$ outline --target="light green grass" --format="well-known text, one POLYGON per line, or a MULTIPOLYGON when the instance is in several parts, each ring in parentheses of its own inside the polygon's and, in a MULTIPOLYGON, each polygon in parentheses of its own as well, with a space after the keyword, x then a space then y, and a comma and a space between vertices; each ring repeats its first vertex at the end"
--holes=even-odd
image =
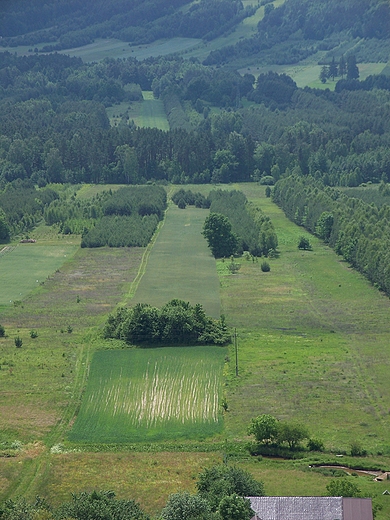
POLYGON ((207 315, 219 318, 220 314, 220 306, 219 283, 214 260, 201 233, 202 226, 209 211, 191 207, 182 210, 173 205, 167 211, 166 220, 158 236, 147 263, 146 271, 141 280, 131 303, 141 302, 160 307, 170 300, 176 298, 188 301, 193 305, 201 303, 207 315))
POLYGON ((111 126, 118 126, 120 123, 123 116, 130 120, 133 120, 136 126, 142 127, 157 128, 163 130, 169 130, 169 124, 166 115, 163 101, 159 99, 155 99, 152 91, 143 91, 143 101, 139 101, 130 103, 123 103, 107 108, 107 113, 111 126))
POLYGON ((68 438, 73 441, 98 442, 129 442, 186 438, 198 438, 207 437, 220 431, 222 427, 220 400, 223 364, 226 349, 217 347, 174 347, 153 349, 96 352, 92 362, 88 384, 76 422, 68 438))
POLYGON ((163 56, 175 53, 180 53, 197 45, 200 40, 191 38, 173 38, 169 40, 158 40, 149 44, 144 44, 130 47, 128 43, 115 39, 97 39, 95 42, 82 47, 60 51, 62 53, 81 58, 85 62, 91 62, 100 61, 106 58, 124 58, 133 57, 139 60, 143 60, 152 57, 163 56))
POLYGON ((48 243, 47 241, 34 243, 11 245, 12 246, 0 245, 0 305, 9 305, 16 301, 23 299, 42 282, 65 262, 68 257, 72 256, 79 246, 78 239, 59 238, 48 243))
MULTIPOLYGON (((271 71, 281 74, 285 74, 291 77, 296 83, 299 88, 303 88, 307 86, 313 88, 334 90, 336 83, 342 78, 335 78, 335 80, 328 79, 326 83, 322 83, 319 78, 322 66, 314 62, 319 60, 319 55, 325 53, 317 53, 315 61, 313 57, 293 65, 280 65, 258 66, 254 65, 240 69, 239 72, 242 74, 248 73, 252 74, 256 77, 261 74, 271 71)), ((359 63, 358 66, 360 75, 359 79, 364 80, 370 75, 377 74, 381 74, 386 65, 382 63, 359 63)))

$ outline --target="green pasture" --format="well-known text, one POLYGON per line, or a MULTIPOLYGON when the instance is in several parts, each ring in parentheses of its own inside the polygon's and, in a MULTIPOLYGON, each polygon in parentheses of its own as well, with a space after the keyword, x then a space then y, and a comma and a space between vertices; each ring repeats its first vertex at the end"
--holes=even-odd
POLYGON ((78 240, 66 238, 60 238, 50 242, 41 242, 22 244, 0 245, 0 306, 9 305, 24 298, 50 275, 64 263, 66 259, 72 256, 79 245, 78 240))
POLYGON ((239 186, 252 201, 260 206, 273 221, 279 240, 279 258, 269 260, 272 269, 268 274, 261 271, 259 263, 241 260, 241 269, 236 276, 221 276, 221 291, 222 311, 230 325, 238 328, 239 362, 240 372, 238 380, 234 375, 234 365, 231 364, 227 395, 229 410, 225 423, 227 436, 244 436, 251 417, 264 413, 270 413, 281 419, 298 420, 307 425, 312 434, 323 439, 328 449, 348 450, 351 442, 357 438, 368 451, 390 453, 388 438, 390 399, 390 385, 387 375, 390 367, 388 357, 390 302, 321 242, 287 220, 282 211, 264 196, 264 187, 249 184, 239 186), (297 250, 298 237, 303 234, 308 236, 313 246, 312 252, 297 250))
POLYGON ((223 361, 227 350, 219 347, 192 347, 176 348, 165 348, 110 351, 99 351, 94 354, 87 386, 80 411, 69 436, 70 441, 99 442, 128 442, 161 440, 181 438, 204 438, 219 432, 222 427, 220 399, 222 384, 223 361))
POLYGON ((106 58, 125 58, 132 57, 142 61, 143 60, 152 57, 163 56, 175 53, 181 53, 197 45, 200 41, 199 39, 189 38, 182 38, 178 37, 167 40, 157 40, 149 44, 131 46, 127 43, 116 39, 97 39, 92 43, 81 47, 60 51, 61 53, 81 58, 85 62, 93 62, 100 61, 106 58))
POLYGON ((139 283, 131 303, 143 302, 160 307, 170 300, 176 298, 188 301, 193 305, 200 302, 207 314, 216 318, 220 318, 220 305, 219 282, 215 266, 215 261, 208 248, 207 243, 201 234, 202 227, 209 210, 189 207, 183 210, 171 205, 167 211, 165 221, 148 258, 145 271, 139 283))
MULTIPOLYGON (((256 77, 261 74, 271 71, 281 74, 285 74, 291 77, 296 83, 299 88, 303 88, 306 86, 313 88, 334 90, 336 83, 341 78, 335 78, 335 81, 328 79, 326 83, 322 83, 319 78, 322 66, 317 63, 321 56, 326 53, 316 53, 315 59, 312 57, 299 63, 292 65, 272 65, 266 66, 258 65, 253 65, 239 69, 239 71, 242 75, 246 73, 252 74, 256 77)), ((359 63, 358 66, 360 75, 359 79, 364 80, 370 75, 382 73, 386 65, 383 63, 359 63)))
POLYGON ((143 91, 143 101, 139 101, 130 103, 123 103, 107 108, 107 114, 109 118, 111 126, 117 126, 121 121, 122 117, 125 117, 129 120, 133 120, 136 126, 142 127, 157 128, 163 130, 169 130, 169 124, 166 115, 163 101, 159 99, 155 99, 152 91, 143 91))

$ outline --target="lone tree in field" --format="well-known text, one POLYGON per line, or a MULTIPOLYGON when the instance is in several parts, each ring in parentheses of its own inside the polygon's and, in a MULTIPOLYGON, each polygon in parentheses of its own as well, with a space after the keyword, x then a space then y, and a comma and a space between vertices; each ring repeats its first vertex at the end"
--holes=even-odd
POLYGON ((215 213, 211 213, 205 220, 202 233, 206 239, 213 255, 216 258, 220 258, 229 257, 237 252, 238 241, 237 236, 233 233, 231 224, 228 218, 221 214, 215 213))
POLYGON ((257 442, 267 444, 273 443, 276 439, 278 434, 278 420, 273 416, 269 414, 264 414, 252 419, 250 424, 248 428, 248 433, 249 435, 253 434, 255 437, 257 442))
POLYGON ((0 324, 0 337, 5 337, 5 330, 4 326, 0 324))

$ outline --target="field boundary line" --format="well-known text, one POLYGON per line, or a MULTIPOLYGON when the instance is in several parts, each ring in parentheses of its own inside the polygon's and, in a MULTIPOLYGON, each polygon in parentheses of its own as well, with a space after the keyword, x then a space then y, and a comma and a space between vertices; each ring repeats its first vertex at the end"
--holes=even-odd
POLYGON ((131 300, 134 296, 141 280, 146 270, 148 260, 151 252, 159 234, 161 230, 165 223, 166 217, 167 211, 168 213, 169 205, 165 212, 164 219, 158 224, 157 228, 142 257, 141 263, 136 276, 131 284, 128 293, 124 296, 126 296, 126 300, 131 300))

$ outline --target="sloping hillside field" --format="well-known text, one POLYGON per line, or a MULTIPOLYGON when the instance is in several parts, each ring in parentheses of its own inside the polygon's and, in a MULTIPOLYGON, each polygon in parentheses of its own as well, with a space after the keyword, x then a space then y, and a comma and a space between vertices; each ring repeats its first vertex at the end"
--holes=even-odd
POLYGON ((116 351, 99 351, 95 353, 86 390, 79 415, 69 437, 71 441, 102 442, 128 442, 182 438, 203 438, 216 433, 222 429, 222 424, 219 401, 221 391, 223 364, 226 349, 219 347, 180 347, 116 351))

